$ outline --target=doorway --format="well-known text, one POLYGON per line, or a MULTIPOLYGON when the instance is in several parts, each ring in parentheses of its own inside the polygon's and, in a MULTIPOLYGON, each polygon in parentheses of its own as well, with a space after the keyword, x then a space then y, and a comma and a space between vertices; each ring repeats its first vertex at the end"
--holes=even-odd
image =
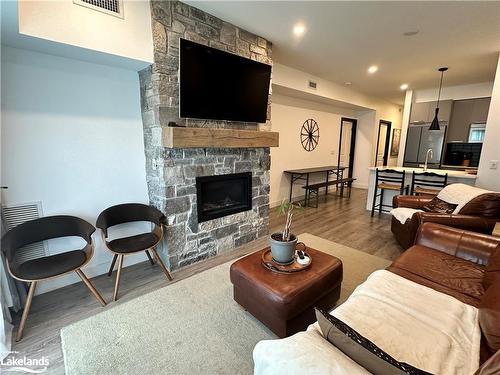
POLYGON ((387 166, 388 164, 389 149, 391 130, 392 123, 381 119, 379 123, 376 153, 375 167, 382 166, 387 166))
POLYGON ((356 137, 357 120, 348 118, 341 117, 341 123, 339 144, 338 165, 341 166, 345 166, 348 173, 346 177, 352 178, 353 174, 354 156, 356 137))

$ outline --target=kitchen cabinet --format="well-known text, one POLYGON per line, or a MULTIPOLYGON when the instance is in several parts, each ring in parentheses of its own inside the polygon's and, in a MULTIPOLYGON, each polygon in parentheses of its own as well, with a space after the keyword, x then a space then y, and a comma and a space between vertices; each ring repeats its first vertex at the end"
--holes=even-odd
POLYGON ((471 123, 486 123, 490 104, 491 98, 477 98, 479 99, 474 99, 473 102, 474 102, 473 107, 471 119, 471 123))
MULTIPOLYGON (((434 117, 435 109, 437 105, 437 101, 431 102, 413 103, 411 108, 410 119, 410 124, 416 124, 431 123, 434 117)), ((452 110, 453 104, 453 100, 444 100, 439 102, 439 109, 438 120, 441 122, 449 122, 452 110)))
POLYGON ((487 119, 490 101, 491 98, 479 98, 475 99, 459 100, 454 102, 450 123, 447 136, 447 142, 468 142, 469 131, 471 123, 485 123, 487 119))
POLYGON ((469 127, 471 123, 473 109, 474 107, 474 100, 461 100, 455 102, 454 105, 447 137, 447 142, 467 142, 468 138, 469 127))
POLYGON ((420 103, 413 103, 411 107, 410 120, 410 124, 424 123, 426 122, 429 115, 430 107, 430 102, 424 102, 420 103))

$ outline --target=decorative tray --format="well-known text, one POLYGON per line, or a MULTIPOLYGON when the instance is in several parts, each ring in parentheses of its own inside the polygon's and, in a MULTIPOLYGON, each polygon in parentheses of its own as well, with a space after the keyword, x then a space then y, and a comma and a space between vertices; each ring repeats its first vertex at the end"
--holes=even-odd
POLYGON ((304 251, 305 256, 309 258, 309 262, 306 264, 301 264, 297 261, 298 255, 296 255, 292 263, 285 265, 278 263, 273 260, 270 247, 262 251, 262 264, 265 268, 274 272, 281 273, 288 273, 286 274, 292 273, 299 272, 309 268, 312 263, 312 258, 307 251, 304 251))

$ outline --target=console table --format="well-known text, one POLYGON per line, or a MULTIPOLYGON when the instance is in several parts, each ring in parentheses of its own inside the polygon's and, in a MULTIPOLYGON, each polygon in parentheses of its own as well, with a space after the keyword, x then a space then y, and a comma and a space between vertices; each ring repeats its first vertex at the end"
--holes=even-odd
MULTIPOLYGON (((335 175, 337 180, 343 180, 343 173, 346 167, 342 166, 320 166, 322 167, 305 168, 301 169, 289 170, 285 170, 284 173, 291 175, 291 180, 289 198, 289 202, 291 202, 292 196, 293 184, 299 180, 305 181, 305 186, 309 185, 309 178, 310 174, 317 173, 324 173, 326 177, 326 183, 328 183, 330 175, 335 175)), ((328 184, 325 188, 325 195, 328 194, 328 184)), ((307 194, 307 189, 306 191, 306 196, 307 194)), ((306 202, 307 200, 307 195, 306 197, 306 202)))

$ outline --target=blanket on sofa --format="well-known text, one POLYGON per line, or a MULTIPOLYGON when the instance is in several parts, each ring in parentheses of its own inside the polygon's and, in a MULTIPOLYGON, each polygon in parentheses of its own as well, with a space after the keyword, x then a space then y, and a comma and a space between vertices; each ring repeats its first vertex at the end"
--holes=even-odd
MULTIPOLYGON (((478 310, 451 297, 415 283, 385 270, 373 272, 367 280, 356 289, 346 302, 330 313, 343 321, 399 361, 406 362, 420 369, 436 374, 471 375, 479 366, 480 329, 478 322, 478 310)), ((322 337, 319 327, 316 322, 305 331, 281 340, 267 340, 259 342, 253 352, 255 366, 254 371, 255 375, 283 374, 367 374, 368 372, 337 349, 322 337)))
MULTIPOLYGON (((483 194, 491 193, 491 191, 460 183, 455 183, 446 186, 438 193, 437 197, 442 200, 448 203, 457 205, 452 214, 458 214, 465 205, 475 198, 483 194)), ((399 207, 397 208, 393 208, 390 212, 401 224, 405 224, 406 221, 412 217, 415 212, 423 212, 423 210, 403 207, 399 207)))
POLYGON ((445 202, 453 204, 458 204, 453 213, 454 214, 458 214, 463 207, 473 199, 477 197, 482 194, 491 193, 491 191, 485 190, 477 187, 464 184, 460 183, 456 183, 445 186, 438 194, 437 197, 445 202))

